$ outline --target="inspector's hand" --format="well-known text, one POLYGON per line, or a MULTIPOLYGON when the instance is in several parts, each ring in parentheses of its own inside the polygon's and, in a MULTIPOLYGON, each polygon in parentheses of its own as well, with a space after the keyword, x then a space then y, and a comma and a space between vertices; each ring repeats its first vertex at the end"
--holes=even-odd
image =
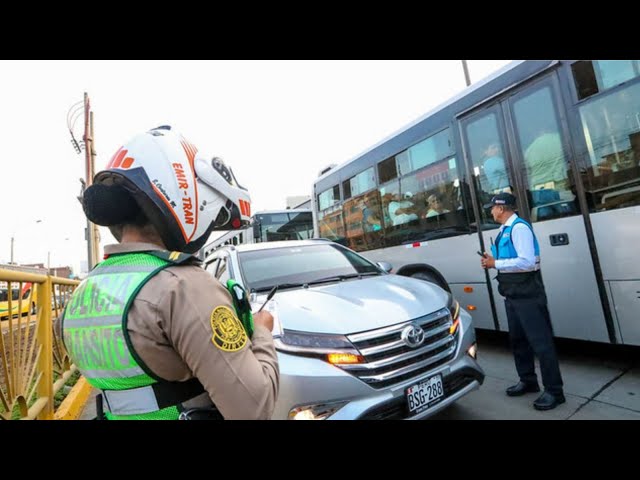
POLYGON ((262 326, 266 328, 272 332, 273 328, 274 319, 271 313, 265 310, 261 311, 253 314, 254 326, 262 326))
POLYGON ((481 259, 481 265, 483 269, 494 268, 495 268, 495 258, 489 254, 485 252, 484 251, 484 255, 481 259))

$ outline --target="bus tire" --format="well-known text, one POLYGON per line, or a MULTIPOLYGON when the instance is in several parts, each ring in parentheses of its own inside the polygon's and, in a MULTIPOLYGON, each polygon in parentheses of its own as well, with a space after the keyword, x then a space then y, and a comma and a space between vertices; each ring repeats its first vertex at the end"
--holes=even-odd
POLYGON ((447 286, 442 284, 441 282, 436 276, 429 272, 425 271, 417 271, 410 275, 411 278, 414 278, 432 283, 438 286, 448 292, 447 286))

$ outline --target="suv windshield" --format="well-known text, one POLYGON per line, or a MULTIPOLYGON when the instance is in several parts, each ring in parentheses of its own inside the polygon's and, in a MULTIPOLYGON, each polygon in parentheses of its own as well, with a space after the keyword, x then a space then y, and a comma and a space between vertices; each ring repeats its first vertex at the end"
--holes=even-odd
POLYGON ((338 245, 332 244, 324 245, 311 245, 250 251, 239 253, 240 265, 244 278, 249 288, 256 291, 268 290, 277 285, 284 288, 332 281, 338 281, 348 278, 356 278, 360 275, 381 274, 380 269, 369 261, 355 253, 338 245))

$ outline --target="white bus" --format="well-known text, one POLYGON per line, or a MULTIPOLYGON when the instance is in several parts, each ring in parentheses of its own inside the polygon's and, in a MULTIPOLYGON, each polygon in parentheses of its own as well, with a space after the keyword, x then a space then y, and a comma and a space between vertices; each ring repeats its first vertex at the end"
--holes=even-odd
POLYGON ((473 315, 477 328, 508 330, 505 306, 497 291, 495 272, 481 270, 477 250, 487 250, 499 227, 483 207, 496 192, 511 191, 518 197, 518 213, 532 224, 540 243, 543 274, 555 336, 593 341, 640 345, 640 102, 640 60, 584 61, 520 61, 509 64, 353 159, 322 173, 315 183, 312 198, 316 235, 338 241, 376 261, 390 261, 396 273, 433 281, 450 290, 473 315))
POLYGON ((314 229, 311 209, 305 208, 291 209, 273 210, 256 212, 252 217, 251 226, 246 229, 226 232, 205 246, 203 252, 204 258, 217 248, 221 246, 230 244, 235 245, 283 240, 301 240, 313 238, 314 229))

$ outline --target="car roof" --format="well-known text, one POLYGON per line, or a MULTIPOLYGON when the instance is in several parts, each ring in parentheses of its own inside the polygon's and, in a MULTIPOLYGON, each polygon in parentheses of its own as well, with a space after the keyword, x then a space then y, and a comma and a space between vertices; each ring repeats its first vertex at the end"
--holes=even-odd
POLYGON ((225 246, 218 249, 213 252, 214 253, 224 248, 225 249, 240 252, 254 251, 274 249, 281 248, 306 246, 324 244, 332 244, 332 241, 325 239, 311 239, 307 240, 295 240, 275 241, 255 243, 246 244, 234 246, 230 245, 225 246))

